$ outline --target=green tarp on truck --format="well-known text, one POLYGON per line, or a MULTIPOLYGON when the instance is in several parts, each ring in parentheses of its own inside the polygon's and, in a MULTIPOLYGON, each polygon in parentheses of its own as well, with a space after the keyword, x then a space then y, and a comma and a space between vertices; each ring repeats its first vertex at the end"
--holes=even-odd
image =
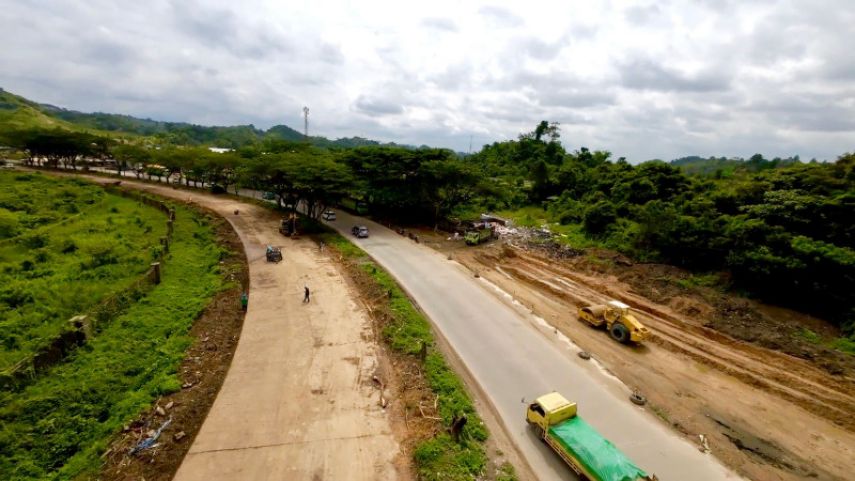
POLYGON ((635 481, 640 478, 644 478, 648 475, 622 453, 609 441, 603 437, 579 416, 575 416, 549 428, 548 434, 573 456, 590 473, 597 478, 591 481, 635 481))

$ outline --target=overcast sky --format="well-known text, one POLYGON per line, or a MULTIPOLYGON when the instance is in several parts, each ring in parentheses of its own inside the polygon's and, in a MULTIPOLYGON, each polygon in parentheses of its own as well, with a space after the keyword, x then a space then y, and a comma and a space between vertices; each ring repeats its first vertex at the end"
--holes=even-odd
POLYGON ((800 154, 802 158, 832 159, 855 148, 855 0, 536 1, 310 1, 88 0, 84 1, 0 0, 0 87, 35 100, 82 111, 100 111, 211 125, 253 124, 264 129, 281 122, 302 131, 302 106, 310 106, 310 134, 330 137, 359 136, 402 143, 448 147, 464 152, 494 141, 514 138, 543 119, 561 123, 564 146, 609 150, 632 161, 692 155, 748 156, 759 151, 768 157, 800 154))

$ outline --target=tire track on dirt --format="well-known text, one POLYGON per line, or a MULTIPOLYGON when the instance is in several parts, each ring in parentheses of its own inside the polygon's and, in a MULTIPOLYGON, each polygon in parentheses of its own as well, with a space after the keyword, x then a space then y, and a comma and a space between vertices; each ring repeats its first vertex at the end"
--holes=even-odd
POLYGON ((619 291, 601 283, 592 286, 589 279, 537 259, 525 258, 524 262, 515 258, 499 259, 478 259, 482 263, 500 267, 505 275, 509 274, 526 283, 531 284, 570 301, 577 306, 617 299, 630 304, 640 313, 640 319, 653 330, 652 342, 664 348, 689 357, 699 362, 728 374, 750 385, 770 392, 829 420, 851 431, 855 430, 855 421, 850 414, 855 411, 855 399, 850 381, 835 379, 803 361, 781 353, 750 345, 705 327, 693 324, 654 306, 648 301, 638 296, 619 291))

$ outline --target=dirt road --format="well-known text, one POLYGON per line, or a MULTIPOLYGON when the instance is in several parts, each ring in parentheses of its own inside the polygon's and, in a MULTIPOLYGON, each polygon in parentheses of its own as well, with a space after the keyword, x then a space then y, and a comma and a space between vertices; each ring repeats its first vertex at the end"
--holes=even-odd
POLYGON ((523 398, 530 400, 543 393, 558 390, 579 403, 579 413, 641 466, 665 481, 691 480, 695 481, 733 479, 738 478, 714 458, 704 454, 652 414, 630 403, 628 388, 596 364, 577 357, 578 348, 560 336, 544 321, 519 306, 505 303, 490 286, 475 278, 469 270, 430 248, 415 243, 378 224, 339 212, 338 220, 330 224, 347 236, 355 222, 370 227, 371 237, 354 241, 397 278, 427 314, 486 394, 519 450, 540 480, 572 479, 572 473, 533 433, 525 424, 523 398))
POLYGON ((807 361, 731 338, 703 325, 703 306, 691 299, 672 299, 671 305, 657 304, 641 296, 630 287, 614 278, 589 272, 585 273, 556 261, 515 249, 495 245, 454 250, 455 258, 535 312, 594 356, 622 380, 644 391, 654 411, 664 420, 694 440, 699 433, 707 436, 714 454, 753 480, 848 479, 855 468, 855 438, 852 414, 855 410, 855 380, 844 376, 835 376, 807 361), (578 321, 574 313, 578 306, 605 302, 611 299, 620 299, 636 308, 641 321, 651 328, 654 337, 647 345, 633 348, 614 343, 604 331, 593 329, 578 321), (685 312, 695 312, 695 316, 687 316, 678 309, 689 303, 685 312))
MULTIPOLYGON (((133 186, 167 197, 193 201, 226 216, 240 236, 248 256, 251 288, 248 308, 240 341, 224 384, 199 433, 174 479, 178 481, 313 479, 383 480, 407 478, 408 460, 402 459, 389 416, 378 404, 379 392, 371 382, 378 367, 379 355, 367 314, 356 304, 342 276, 311 240, 287 240, 277 233, 277 217, 266 209, 225 198, 141 183, 133 186), (265 262, 265 245, 282 245, 284 260, 276 264, 265 262), (312 291, 311 303, 302 303, 305 284, 312 291)), ((110 179, 91 178, 104 183, 110 179)))

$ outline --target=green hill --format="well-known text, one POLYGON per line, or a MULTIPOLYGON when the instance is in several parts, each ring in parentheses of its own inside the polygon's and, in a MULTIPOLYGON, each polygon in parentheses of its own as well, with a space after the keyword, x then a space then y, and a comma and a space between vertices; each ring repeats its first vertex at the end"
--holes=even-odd
MULTIPOLYGON (((46 104, 41 104, 0 89, 0 136, 23 130, 60 128, 76 131, 83 131, 114 137, 118 134, 151 137, 163 143, 178 145, 205 145, 236 148, 258 143, 268 139, 290 141, 303 141, 304 137, 302 133, 286 125, 276 125, 265 131, 252 125, 224 126, 204 126, 183 122, 168 122, 117 114, 99 112, 86 113, 46 104)), ((359 137, 345 138, 333 140, 314 135, 308 139, 315 146, 346 148, 370 145, 397 146, 393 143, 384 143, 359 137)))
POLYGON ((41 128, 45 129, 58 128, 64 128, 70 130, 83 130, 78 126, 74 125, 59 118, 49 115, 42 111, 39 105, 26 99, 0 89, 0 132, 6 132, 41 128))

